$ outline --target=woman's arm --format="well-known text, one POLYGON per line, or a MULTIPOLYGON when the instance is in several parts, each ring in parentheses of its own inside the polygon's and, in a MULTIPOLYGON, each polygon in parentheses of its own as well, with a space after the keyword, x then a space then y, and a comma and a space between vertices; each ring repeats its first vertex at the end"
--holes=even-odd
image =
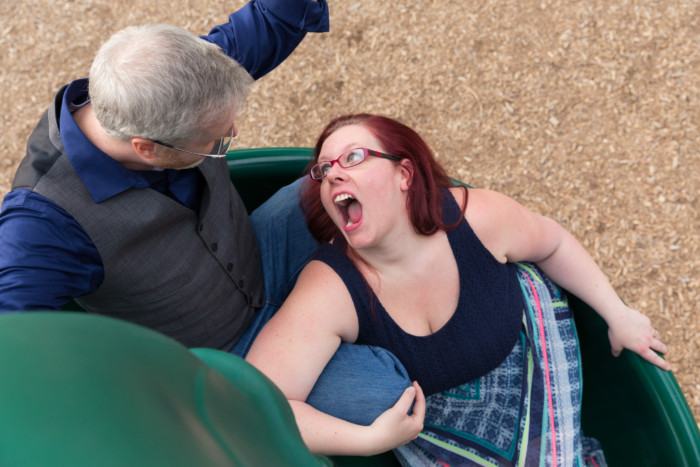
POLYGON ((270 378, 288 398, 304 441, 313 453, 328 455, 370 455, 386 451, 406 443, 415 438, 422 428, 425 409, 424 397, 417 384, 406 390, 395 406, 380 415, 371 426, 356 425, 323 413, 306 404, 305 400, 328 362, 336 351, 342 341, 353 342, 357 339, 358 323, 352 299, 344 284, 334 271, 324 263, 313 261, 303 269, 294 289, 281 308, 262 330, 254 342, 246 359, 270 378), (406 414, 415 397, 415 403, 412 415, 406 414))
POLYGON ((425 399, 418 384, 414 381, 413 386, 406 389, 395 405, 382 414, 369 426, 356 425, 318 411, 304 402, 293 400, 289 401, 294 413, 303 439, 310 451, 320 455, 358 455, 367 456, 382 453, 407 443, 416 438, 422 429, 425 412, 425 399), (407 414, 415 399, 411 416, 407 414))
POLYGON ((618 356, 624 347, 633 351, 663 369, 670 370, 670 364, 653 351, 666 353, 667 349, 652 326, 649 318, 637 311, 626 306, 618 296, 602 271, 580 242, 554 220, 532 212, 509 197, 496 192, 485 190, 470 190, 466 217, 478 237, 500 262, 530 261, 535 263, 556 283, 586 302, 604 318, 609 327, 609 336, 613 355, 618 356))

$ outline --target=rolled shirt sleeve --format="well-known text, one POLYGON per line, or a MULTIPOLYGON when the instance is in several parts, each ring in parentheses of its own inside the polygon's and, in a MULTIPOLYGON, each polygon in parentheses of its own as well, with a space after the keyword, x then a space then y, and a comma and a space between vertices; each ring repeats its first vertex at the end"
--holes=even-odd
POLYGON ((329 14, 326 0, 253 0, 237 11, 229 16, 229 22, 215 27, 203 38, 220 46, 228 56, 236 60, 257 80, 272 70, 289 56, 305 36, 307 32, 327 32, 329 28, 329 14))

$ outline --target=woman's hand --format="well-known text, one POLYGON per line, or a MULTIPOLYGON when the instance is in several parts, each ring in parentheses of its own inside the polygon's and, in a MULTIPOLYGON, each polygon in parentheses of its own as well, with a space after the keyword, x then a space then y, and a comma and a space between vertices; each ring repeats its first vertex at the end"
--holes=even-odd
POLYGON ((416 438, 423 427, 426 406, 424 394, 416 381, 406 389, 394 406, 383 413, 369 426, 357 425, 319 411, 303 401, 289 400, 294 413, 303 439, 310 451, 320 455, 338 455, 371 456, 385 452, 405 444, 416 438), (413 412, 407 414, 413 402, 413 412))
POLYGON ((381 414, 370 426, 377 444, 373 447, 379 453, 404 445, 416 438, 422 429, 425 415, 425 397, 418 383, 414 382, 412 386, 408 387, 393 407, 381 414), (408 414, 413 402, 412 414, 408 414))
POLYGON ((624 348, 632 351, 664 370, 670 370, 670 364, 655 352, 664 354, 668 352, 666 345, 661 340, 661 336, 653 327, 649 318, 638 311, 628 307, 622 302, 619 309, 610 316, 608 324, 609 328, 608 335, 611 345, 612 354, 617 357, 624 348))

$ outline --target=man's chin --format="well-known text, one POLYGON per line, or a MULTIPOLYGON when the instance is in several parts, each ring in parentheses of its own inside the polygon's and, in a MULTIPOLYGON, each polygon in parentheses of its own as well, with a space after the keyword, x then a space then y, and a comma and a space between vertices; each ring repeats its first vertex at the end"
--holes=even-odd
POLYGON ((158 168, 163 169, 167 169, 184 170, 194 168, 202 164, 205 158, 203 157, 191 163, 186 163, 185 161, 179 160, 161 161, 157 166, 158 168))
POLYGON ((182 170, 194 168, 198 166, 203 163, 205 159, 203 158, 200 159, 189 165, 182 167, 181 167, 176 168, 182 170))

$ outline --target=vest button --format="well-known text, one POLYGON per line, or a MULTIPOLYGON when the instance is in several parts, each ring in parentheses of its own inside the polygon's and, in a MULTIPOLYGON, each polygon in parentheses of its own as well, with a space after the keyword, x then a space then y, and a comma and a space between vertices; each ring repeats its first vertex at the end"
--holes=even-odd
POLYGON ((218 248, 218 244, 215 242, 213 243, 212 243, 210 247, 213 252, 216 252, 218 248))
POLYGON ((198 225, 198 229, 200 232, 203 231, 204 225, 205 224, 201 223, 198 225))
POLYGON ((233 269, 233 265, 232 263, 228 263, 226 267, 227 271, 231 272, 233 269))
POLYGON ((243 279, 241 279, 240 281, 239 279, 238 286, 241 288, 243 288, 245 283, 243 279))

